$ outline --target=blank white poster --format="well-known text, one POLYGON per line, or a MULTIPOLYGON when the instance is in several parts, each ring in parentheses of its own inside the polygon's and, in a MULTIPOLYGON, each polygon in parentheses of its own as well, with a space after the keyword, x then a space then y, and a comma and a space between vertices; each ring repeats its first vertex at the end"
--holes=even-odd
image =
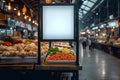
POLYGON ((43 39, 62 39, 60 40, 65 39, 74 39, 74 6, 43 6, 43 39))

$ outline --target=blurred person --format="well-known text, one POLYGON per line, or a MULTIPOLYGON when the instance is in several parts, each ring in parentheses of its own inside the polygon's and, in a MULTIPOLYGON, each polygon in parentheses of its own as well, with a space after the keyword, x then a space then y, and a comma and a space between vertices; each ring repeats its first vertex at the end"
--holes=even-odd
POLYGON ((91 40, 88 38, 87 37, 86 44, 86 49, 89 50, 91 45, 91 40))

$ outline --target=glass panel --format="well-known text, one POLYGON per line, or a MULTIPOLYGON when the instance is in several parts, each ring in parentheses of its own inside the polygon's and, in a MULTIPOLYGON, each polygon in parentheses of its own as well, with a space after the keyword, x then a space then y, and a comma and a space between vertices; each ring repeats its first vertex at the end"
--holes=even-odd
POLYGON ((83 8, 88 11, 91 9, 88 7, 83 8))
POLYGON ((88 2, 87 5, 89 5, 93 6, 95 4, 91 2, 88 2))
POLYGON ((95 4, 89 1, 84 1, 83 4, 88 6, 91 7, 95 4))
POLYGON ((80 8, 79 12, 81 13, 82 11, 80 8))
POLYGON ((66 65, 71 64, 69 65, 77 63, 76 62, 76 45, 75 47, 76 43, 74 42, 50 42, 52 43, 48 42, 41 42, 41 53, 42 51, 41 56, 42 54, 41 58, 42 64, 45 65, 54 64, 52 65, 61 64, 59 65, 63 64, 66 65))
POLYGON ((87 6, 82 5, 81 8, 83 9, 87 6))
POLYGON ((79 16, 82 16, 81 12, 80 14, 79 12, 79 16))
POLYGON ((83 13, 86 14, 88 12, 84 10, 83 9, 83 13))
POLYGON ((74 7, 72 6, 44 6, 43 9, 43 27, 44 25, 43 30, 43 39, 59 39, 63 40, 64 39, 74 39, 74 7), (67 29, 67 33, 66 31, 67 29))
POLYGON ((89 1, 96 2, 97 2, 97 0, 91 0, 89 1))
POLYGON ((88 1, 87 0, 83 2, 83 4, 87 5, 88 1))

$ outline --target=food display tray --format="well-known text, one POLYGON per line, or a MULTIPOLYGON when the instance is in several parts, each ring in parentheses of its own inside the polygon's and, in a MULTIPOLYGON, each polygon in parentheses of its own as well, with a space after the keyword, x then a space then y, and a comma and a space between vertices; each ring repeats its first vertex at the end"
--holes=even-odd
POLYGON ((76 60, 45 60, 49 63, 67 63, 76 62, 76 60))
POLYGON ((47 59, 49 55, 46 57, 46 62, 49 64, 63 64, 68 63, 66 64, 71 63, 75 63, 77 61, 75 60, 49 60, 47 59))
POLYGON ((66 64, 69 65, 67 64, 71 65, 76 64, 76 60, 46 60, 46 63, 49 65, 64 65, 66 64))
POLYGON ((20 57, 0 57, 0 63, 37 63, 37 57, 22 57, 24 58, 20 57))
POLYGON ((31 59, 35 58, 34 59, 38 57, 0 57, 0 59, 30 59, 33 58, 31 59))

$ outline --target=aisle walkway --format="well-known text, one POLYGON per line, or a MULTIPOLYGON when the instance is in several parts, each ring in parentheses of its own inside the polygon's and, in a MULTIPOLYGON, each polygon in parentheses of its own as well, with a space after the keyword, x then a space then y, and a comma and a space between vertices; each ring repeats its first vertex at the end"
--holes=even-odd
POLYGON ((81 52, 80 57, 80 62, 83 68, 80 72, 79 76, 79 80, 120 80, 120 59, 118 59, 106 53, 96 49, 94 51, 90 51, 86 50, 88 51, 82 49, 82 45, 80 45, 80 54, 81 52))

